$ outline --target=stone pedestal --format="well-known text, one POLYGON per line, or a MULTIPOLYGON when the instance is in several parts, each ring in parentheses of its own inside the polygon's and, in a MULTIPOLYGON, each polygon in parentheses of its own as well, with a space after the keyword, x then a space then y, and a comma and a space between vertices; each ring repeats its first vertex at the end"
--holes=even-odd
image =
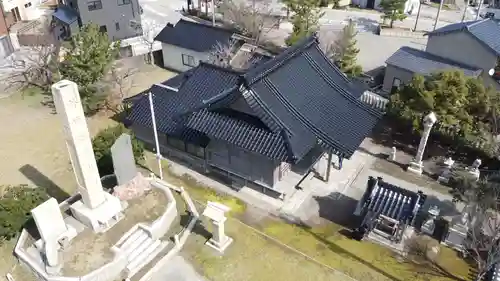
POLYGON ((226 250, 229 245, 233 242, 233 239, 225 234, 224 225, 226 218, 225 218, 220 221, 213 221, 213 224, 216 229, 214 233, 213 232, 213 236, 208 242, 207 240, 206 245, 222 253, 226 250))
POLYGON ((71 211, 73 216, 79 221, 88 227, 92 228, 96 232, 101 233, 106 231, 123 218, 122 210, 122 206, 120 200, 116 197, 110 194, 103 192, 105 197, 105 201, 100 205, 94 208, 90 208, 81 200, 74 203, 70 206, 71 211))
POLYGON ((456 224, 449 228, 449 230, 448 234, 442 243, 453 248, 457 250, 462 251, 464 250, 464 244, 466 237, 467 239, 467 234, 468 230, 466 226, 462 224, 456 224))
POLYGON ((214 226, 214 232, 212 238, 205 244, 221 253, 223 253, 232 242, 234 240, 226 235, 225 232, 224 224, 227 219, 224 214, 229 211, 229 207, 219 203, 209 201, 206 208, 203 213, 203 215, 210 219, 214 226))
POLYGON ((409 163, 409 167, 408 165, 407 170, 408 171, 421 175, 423 171, 423 162, 421 161, 418 162, 412 161, 409 163))
POLYGON ((435 222, 439 215, 440 211, 438 207, 436 206, 432 206, 429 210, 428 212, 429 216, 428 218, 423 224, 421 228, 421 231, 426 234, 430 236, 433 236, 435 228, 435 222))

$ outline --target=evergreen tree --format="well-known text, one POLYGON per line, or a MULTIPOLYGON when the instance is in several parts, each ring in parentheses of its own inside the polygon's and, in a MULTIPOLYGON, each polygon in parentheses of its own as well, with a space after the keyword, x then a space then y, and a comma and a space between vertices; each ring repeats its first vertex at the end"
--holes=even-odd
POLYGON ((406 17, 404 11, 406 0, 383 0, 380 2, 380 6, 382 9, 383 14, 381 17, 383 20, 385 24, 386 20, 390 20, 389 27, 392 28, 393 26, 394 21, 398 20, 401 21, 405 19, 406 17))
POLYGON ((78 85, 83 107, 86 113, 94 112, 99 109, 106 96, 98 91, 98 84, 104 76, 115 59, 117 58, 119 49, 119 42, 110 43, 108 35, 100 31, 98 26, 94 24, 85 25, 72 39, 70 47, 59 69, 63 79, 68 79, 74 82, 78 85))
POLYGON ((434 129, 441 134, 457 140, 461 143, 472 145, 479 142, 484 143, 481 149, 485 154, 492 155, 498 153, 496 142, 491 138, 495 133, 497 124, 496 115, 500 107, 498 100, 499 94, 492 88, 486 88, 480 79, 467 77, 461 71, 451 70, 432 74, 428 77, 416 75, 412 81, 391 95, 388 111, 390 115, 395 116, 410 123, 415 131, 421 131, 422 117, 431 112, 435 112, 439 119, 439 125, 434 129))
POLYGON ((319 0, 285 0, 284 2, 287 7, 287 9, 293 13, 292 17, 293 31, 291 35, 286 40, 287 45, 290 46, 294 44, 301 39, 310 35, 314 33, 318 28, 318 22, 320 18, 325 14, 318 9, 320 2, 319 0))
POLYGON ((144 159, 144 148, 143 143, 138 140, 130 131, 121 124, 112 127, 111 126, 101 131, 92 139, 92 143, 95 157, 100 175, 103 176, 112 174, 114 171, 111 152, 111 147, 120 136, 125 133, 131 135, 131 141, 133 154, 136 162, 138 162, 144 159))
POLYGON ((361 66, 357 64, 357 56, 360 50, 356 47, 357 41, 355 38, 357 34, 355 23, 351 19, 348 24, 344 27, 340 37, 335 43, 335 49, 334 60, 338 67, 345 73, 350 77, 355 77, 360 75, 362 71, 361 66))

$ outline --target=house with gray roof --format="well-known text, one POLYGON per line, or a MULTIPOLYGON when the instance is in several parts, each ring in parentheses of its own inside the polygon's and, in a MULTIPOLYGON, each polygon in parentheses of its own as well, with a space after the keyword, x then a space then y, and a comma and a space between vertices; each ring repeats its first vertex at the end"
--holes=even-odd
POLYGON ((198 65, 202 61, 207 61, 211 50, 218 44, 227 44, 234 34, 233 30, 207 24, 181 19, 174 25, 170 23, 165 26, 154 39, 162 43, 162 47, 163 63, 165 68, 180 72, 186 71, 198 65))
POLYGON ((496 68, 498 59, 500 55, 500 26, 494 21, 490 19, 465 22, 451 24, 427 33, 428 39, 425 51, 407 47, 403 47, 386 60, 387 67, 384 80, 383 89, 388 92, 394 87, 398 87, 402 84, 409 82, 415 73, 426 76, 434 72, 450 69, 457 69, 463 71, 465 75, 472 77, 481 77, 486 85, 493 85, 500 90, 500 84, 487 73, 492 69, 496 68))
MULTIPOLYGON (((246 70, 229 69, 202 62, 190 70, 151 88, 160 149, 163 155, 179 159, 193 167, 222 176, 230 181, 233 186, 258 188, 270 195, 283 198, 315 171, 321 170, 318 164, 320 160, 332 164, 332 155, 337 155, 340 161, 345 158, 349 159, 377 123, 382 114, 359 100, 365 90, 348 79, 321 51, 317 38, 313 36, 289 48, 271 59, 261 60, 246 70)), ((140 95, 129 100, 132 105, 126 122, 138 138, 150 145, 154 144, 153 126, 148 95, 140 95)), ((325 165, 321 172, 327 181, 332 165, 325 165)))

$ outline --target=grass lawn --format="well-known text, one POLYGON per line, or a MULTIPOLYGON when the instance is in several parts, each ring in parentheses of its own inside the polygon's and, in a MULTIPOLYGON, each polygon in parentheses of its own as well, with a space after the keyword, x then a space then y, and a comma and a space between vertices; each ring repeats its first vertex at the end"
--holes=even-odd
POLYGON ((263 281, 286 280, 307 280, 324 281, 329 280, 348 281, 352 279, 318 264, 294 252, 273 242, 254 231, 234 220, 229 220, 226 224, 226 234, 235 239, 223 255, 216 254, 214 250, 202 244, 207 240, 204 236, 194 234, 190 238, 182 251, 182 255, 188 260, 204 275, 210 280, 217 281, 251 281, 256 280, 263 281))
POLYGON ((348 278, 328 268, 333 268, 358 280, 371 280, 375 281, 390 280, 440 281, 455 280, 467 280, 471 267, 452 250, 443 246, 436 265, 420 264, 399 259, 393 252, 386 248, 366 241, 360 242, 350 239, 341 233, 345 230, 333 223, 319 227, 309 228, 290 224, 278 219, 267 217, 258 221, 252 220, 247 221, 244 214, 250 211, 243 202, 229 196, 216 194, 212 189, 203 186, 188 176, 176 176, 165 170, 165 180, 184 186, 194 200, 201 202, 213 200, 229 205, 233 210, 232 218, 226 222, 227 233, 236 240, 225 256, 217 256, 207 247, 202 245, 206 238, 194 236, 184 251, 184 256, 192 262, 199 270, 213 281, 238 280, 275 280, 278 275, 280 280, 348 280, 348 278), (242 224, 241 219, 246 224, 287 245, 313 258, 326 266, 322 266, 287 248, 242 224))

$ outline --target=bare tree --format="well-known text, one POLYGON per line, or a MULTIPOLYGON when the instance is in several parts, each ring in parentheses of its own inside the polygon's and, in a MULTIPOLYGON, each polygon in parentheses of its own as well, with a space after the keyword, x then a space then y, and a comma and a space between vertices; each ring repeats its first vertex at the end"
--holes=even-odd
POLYGON ((468 236, 465 243, 465 253, 471 256, 476 262, 477 268, 476 281, 482 280, 485 275, 498 263, 500 263, 500 248, 499 244, 500 232, 500 215, 499 211, 500 181, 500 177, 496 176, 488 178, 484 178, 477 181, 469 176, 465 175, 461 175, 454 179, 454 201, 463 201, 466 205, 464 212, 464 216, 468 230, 468 236))
POLYGON ((243 34, 254 40, 254 44, 259 44, 264 39, 263 37, 272 30, 279 26, 279 21, 273 15, 273 11, 270 7, 270 0, 252 0, 249 4, 247 1, 235 0, 229 0, 224 2, 218 7, 223 16, 223 20, 233 25, 243 34))
POLYGON ((329 30, 327 31, 321 31, 318 33, 319 43, 321 49, 329 59, 333 62, 337 61, 336 60, 340 55, 340 50, 338 46, 337 45, 338 39, 340 36, 339 32, 329 30))
POLYGON ((155 37, 163 27, 162 25, 154 21, 142 21, 141 25, 135 22, 131 22, 131 28, 137 31, 139 35, 140 41, 147 46, 148 51, 145 59, 148 64, 153 64, 153 49, 155 41, 154 39, 155 37))
POLYGON ((53 84, 58 75, 59 59, 59 47, 55 45, 37 45, 39 46, 27 47, 9 57, 8 63, 2 68, 9 72, 7 79, 8 83, 12 86, 21 88, 34 87, 39 88, 45 91, 53 84))
POLYGON ((209 54, 208 62, 222 67, 230 67, 230 63, 233 57, 235 49, 237 42, 237 40, 233 39, 231 39, 227 42, 223 43, 217 42, 210 51, 209 54))
POLYGON ((136 74, 136 70, 130 68, 123 70, 113 67, 110 72, 109 79, 111 83, 111 87, 110 92, 105 102, 105 108, 111 111, 116 114, 123 112, 126 109, 124 105, 123 100, 129 96, 131 89, 135 86, 134 79, 134 75, 136 74))

